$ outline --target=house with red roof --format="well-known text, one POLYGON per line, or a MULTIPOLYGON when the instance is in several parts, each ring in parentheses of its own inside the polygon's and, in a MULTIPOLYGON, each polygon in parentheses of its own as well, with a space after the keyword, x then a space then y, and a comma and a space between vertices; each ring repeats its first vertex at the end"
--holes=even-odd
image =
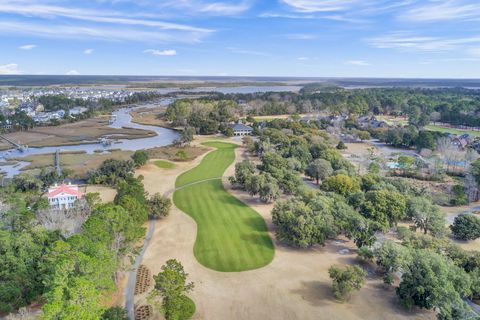
POLYGON ((53 186, 49 188, 48 193, 48 199, 49 203, 52 208, 61 209, 66 209, 73 208, 75 202, 79 199, 83 198, 84 194, 79 191, 79 187, 77 185, 67 184, 63 184, 53 186))

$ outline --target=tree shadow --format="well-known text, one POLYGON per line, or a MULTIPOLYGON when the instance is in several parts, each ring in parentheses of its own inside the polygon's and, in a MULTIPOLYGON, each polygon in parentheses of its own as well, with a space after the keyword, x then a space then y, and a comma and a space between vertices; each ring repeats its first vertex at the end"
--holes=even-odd
POLYGON ((341 303, 337 300, 336 300, 332 292, 331 284, 319 281, 302 281, 299 288, 290 291, 294 294, 301 295, 302 299, 314 306, 318 306, 325 305, 333 303, 341 303))

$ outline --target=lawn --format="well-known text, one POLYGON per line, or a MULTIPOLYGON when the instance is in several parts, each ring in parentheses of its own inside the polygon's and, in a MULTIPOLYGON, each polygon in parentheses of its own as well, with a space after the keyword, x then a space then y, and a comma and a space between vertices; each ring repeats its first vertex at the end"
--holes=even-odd
POLYGON ((209 153, 205 156, 200 165, 180 175, 176 181, 176 187, 178 187, 197 181, 214 178, 221 177, 230 164, 234 161, 235 155, 233 150, 239 146, 230 143, 218 142, 207 142, 202 144, 209 147, 217 148, 217 150, 209 153))
MULTIPOLYGON (((175 205, 180 209, 191 216, 197 223, 197 236, 194 247, 194 255, 201 264, 216 271, 231 272, 245 271, 260 268, 270 263, 274 255, 274 249, 272 241, 269 237, 266 224, 263 218, 254 210, 228 193, 223 186, 222 181, 218 179, 198 183, 175 191, 173 198, 175 205)), ((181 176, 177 180, 177 187, 197 181, 214 177, 220 177, 228 166, 233 162, 235 145, 215 142, 205 144, 218 149, 210 153, 204 158, 200 165, 181 176)))
POLYGON ((387 116, 378 115, 375 117, 379 120, 384 121, 389 125, 397 125, 404 126, 408 125, 408 119, 403 117, 387 116))
POLYGON ((157 167, 165 169, 171 169, 175 168, 175 164, 171 162, 162 160, 158 160, 153 163, 157 166, 157 167))
POLYGON ((460 135, 467 133, 468 134, 475 137, 480 137, 480 131, 476 130, 463 129, 459 129, 442 126, 436 125, 428 125, 424 127, 428 130, 440 132, 444 133, 448 133, 460 135))

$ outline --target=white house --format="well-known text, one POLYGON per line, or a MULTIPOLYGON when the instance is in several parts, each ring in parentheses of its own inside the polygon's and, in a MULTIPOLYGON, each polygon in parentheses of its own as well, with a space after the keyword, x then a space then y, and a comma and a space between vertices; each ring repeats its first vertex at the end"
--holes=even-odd
POLYGON ((75 202, 79 199, 83 198, 84 194, 79 191, 79 187, 77 185, 65 184, 62 183, 61 185, 55 185, 49 188, 48 193, 48 199, 49 203, 52 208, 62 209, 66 209, 73 208, 75 202))
POLYGON ((235 136, 240 136, 251 135, 253 132, 253 128, 249 126, 247 126, 241 123, 236 123, 238 124, 234 124, 230 125, 230 129, 231 127, 233 131, 235 136))
POLYGON ((89 110, 85 107, 76 107, 69 109, 69 111, 68 112, 70 116, 73 116, 82 114, 88 111, 89 110))

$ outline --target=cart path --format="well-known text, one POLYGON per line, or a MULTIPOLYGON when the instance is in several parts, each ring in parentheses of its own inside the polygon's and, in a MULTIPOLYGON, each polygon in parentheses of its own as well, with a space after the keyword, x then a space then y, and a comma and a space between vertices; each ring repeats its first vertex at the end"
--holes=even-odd
MULTIPOLYGON (((149 223, 148 231, 141 250, 138 256, 136 257, 135 262, 131 271, 129 271, 127 284, 125 290, 125 306, 127 310, 128 315, 130 319, 134 319, 134 293, 136 281, 137 273, 139 266, 141 265, 144 254, 146 251, 154 233, 155 229, 156 220, 152 219, 149 223)), ((205 179, 186 184, 170 190, 165 193, 164 196, 168 197, 176 191, 195 185, 203 183, 210 181, 218 180, 222 180, 224 177, 217 177, 213 178, 205 179)))

